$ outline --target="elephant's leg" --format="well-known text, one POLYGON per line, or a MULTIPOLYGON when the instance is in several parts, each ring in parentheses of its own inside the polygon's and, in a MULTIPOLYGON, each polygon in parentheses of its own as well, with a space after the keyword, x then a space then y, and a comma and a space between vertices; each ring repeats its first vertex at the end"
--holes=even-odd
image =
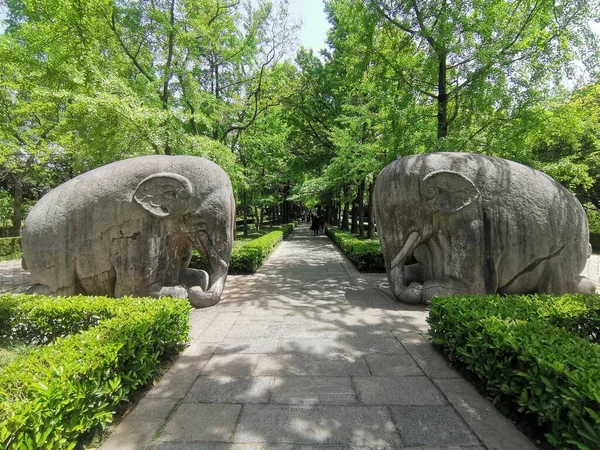
POLYGON ((180 277, 180 283, 189 288, 193 286, 200 286, 204 292, 208 289, 209 281, 209 276, 207 272, 203 270, 188 268, 182 270, 180 277))
POLYGON ((37 283, 35 284, 34 284, 25 291, 26 294, 51 295, 52 291, 49 286, 37 283))
POLYGON ((471 286, 467 286, 467 284, 457 279, 451 278, 439 279, 427 280, 422 286, 422 294, 423 302, 427 304, 429 303, 433 297, 443 297, 453 295, 485 295, 486 293, 484 289, 478 289, 471 286))
POLYGON ((589 279, 588 278, 583 276, 579 276, 577 282, 577 291, 578 293, 587 294, 595 294, 596 292, 596 287, 594 283, 589 279))
POLYGON ((175 298, 188 299, 188 293, 187 289, 183 286, 177 285, 179 286, 157 286, 156 289, 153 289, 154 292, 159 291, 155 294, 151 294, 152 296, 157 297, 171 297, 175 298))
POLYGON ((416 264, 405 265, 404 268, 405 272, 404 273, 405 281, 408 285, 414 282, 421 283, 425 282, 424 268, 421 263, 414 263, 416 264))

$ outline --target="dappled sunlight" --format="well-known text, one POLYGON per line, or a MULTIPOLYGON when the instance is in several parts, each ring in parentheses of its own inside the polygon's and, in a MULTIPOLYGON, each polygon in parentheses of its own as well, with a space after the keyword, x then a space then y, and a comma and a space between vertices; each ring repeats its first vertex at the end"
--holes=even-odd
POLYGON ((459 412, 472 415, 472 406, 453 409, 444 394, 455 390, 460 376, 425 339, 427 311, 424 306, 406 306, 396 302, 377 285, 386 280, 383 274, 361 275, 344 259, 328 239, 309 236, 307 228, 299 227, 255 275, 231 277, 220 304, 191 312, 192 342, 170 370, 147 395, 148 399, 176 399, 180 403, 169 415, 150 448, 164 450, 226 446, 256 449, 290 448, 321 449, 362 447, 384 449, 405 448, 407 440, 414 446, 470 448, 478 442, 474 431, 467 426, 459 412), (412 428, 424 418, 436 425, 426 433, 412 428))

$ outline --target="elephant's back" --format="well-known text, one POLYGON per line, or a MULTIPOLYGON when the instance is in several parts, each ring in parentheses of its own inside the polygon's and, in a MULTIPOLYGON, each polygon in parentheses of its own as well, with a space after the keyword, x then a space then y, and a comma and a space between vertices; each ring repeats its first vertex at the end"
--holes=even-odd
POLYGON ((204 158, 185 156, 173 156, 157 155, 132 158, 108 164, 84 173, 56 187, 41 198, 30 211, 25 221, 22 237, 22 243, 25 262, 32 272, 57 264, 68 268, 72 266, 77 251, 73 247, 80 246, 90 246, 100 238, 111 239, 121 222, 141 220, 147 215, 146 211, 132 199, 138 185, 148 176, 163 172, 175 172, 190 179, 195 188, 201 189, 211 183, 231 186, 228 178, 220 167, 204 158))
POLYGON ((558 182, 542 172, 514 161, 478 154, 441 152, 403 157, 391 163, 381 172, 377 182, 388 195, 375 198, 384 205, 389 201, 389 195, 407 195, 399 190, 408 186, 418 192, 421 181, 429 174, 439 171, 453 171, 469 179, 479 191, 483 208, 483 220, 490 231, 489 243, 497 248, 498 252, 508 254, 518 253, 523 261, 530 260, 538 255, 553 253, 567 246, 571 249, 575 265, 582 270, 586 260, 589 239, 587 219, 584 209, 574 195, 558 182))

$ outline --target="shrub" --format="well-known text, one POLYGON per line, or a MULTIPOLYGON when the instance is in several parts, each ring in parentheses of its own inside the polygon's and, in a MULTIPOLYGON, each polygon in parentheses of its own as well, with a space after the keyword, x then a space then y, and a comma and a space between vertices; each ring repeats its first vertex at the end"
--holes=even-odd
POLYGON ((21 257, 21 237, 10 237, 8 238, 0 238, 0 260, 11 259, 15 259, 21 257))
POLYGON ((52 342, 48 345, 35 347, 27 354, 14 360, 0 372, 0 448, 42 448, 46 449, 73 448, 95 429, 110 423, 119 403, 127 400, 134 391, 152 380, 164 355, 175 351, 187 338, 189 331, 189 304, 186 300, 172 299, 123 298, 115 299, 86 297, 54 298, 22 296, 0 296, 0 318, 2 327, 8 324, 12 328, 4 335, 17 337, 34 342, 52 342), (44 324, 45 319, 58 327, 54 330, 44 324), (69 330, 80 332, 62 338, 69 330))
POLYGON ((598 324, 600 312, 600 296, 570 295, 560 296, 540 295, 534 296, 448 297, 434 299, 429 308, 430 335, 435 343, 441 345, 450 359, 456 361, 485 381, 487 391, 496 398, 504 396, 517 405, 520 412, 537 415, 538 423, 548 431, 547 437, 550 443, 558 448, 596 448, 600 438, 600 347, 598 343, 598 324))
POLYGON ((596 234, 600 234, 600 211, 591 204, 586 204, 585 207, 588 219, 590 233, 596 234))
MULTIPOLYGON (((266 234, 256 239, 243 242, 236 241, 233 248, 228 271, 229 274, 248 274, 253 273, 265 262, 268 257, 284 238, 288 236, 295 228, 295 223, 290 223, 280 227, 276 230, 266 234)), ((208 263, 202 255, 197 255, 195 251, 189 266, 197 269, 208 270, 208 263)))
POLYGON ((326 231, 328 235, 340 249, 356 267, 361 272, 368 272, 385 273, 385 265, 379 241, 375 240, 363 240, 348 232, 342 231, 335 227, 328 227, 326 231))

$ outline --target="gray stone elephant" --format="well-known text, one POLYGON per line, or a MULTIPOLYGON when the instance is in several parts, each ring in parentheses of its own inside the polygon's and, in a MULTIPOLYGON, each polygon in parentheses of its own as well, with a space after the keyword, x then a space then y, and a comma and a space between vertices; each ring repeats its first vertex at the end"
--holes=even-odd
POLYGON ((193 307, 209 306, 218 303, 225 284, 234 236, 235 204, 230 179, 219 166, 203 158, 186 156, 145 156, 120 161, 100 167, 76 177, 50 191, 32 208, 26 219, 22 235, 23 263, 39 286, 34 288, 35 292, 63 295, 81 294, 115 296, 169 296, 188 298, 193 307), (210 266, 208 272, 188 268, 193 247, 206 257, 210 266))
POLYGON ((408 156, 394 161, 384 168, 378 177, 374 193, 375 215, 391 290, 397 299, 406 303, 427 303, 432 297, 455 294, 532 293, 595 293, 595 286, 587 279, 580 276, 591 251, 587 218, 582 206, 568 190, 548 176, 536 170, 508 160, 475 154, 455 153, 433 153, 408 156), (406 264, 414 253, 417 264, 406 264))

